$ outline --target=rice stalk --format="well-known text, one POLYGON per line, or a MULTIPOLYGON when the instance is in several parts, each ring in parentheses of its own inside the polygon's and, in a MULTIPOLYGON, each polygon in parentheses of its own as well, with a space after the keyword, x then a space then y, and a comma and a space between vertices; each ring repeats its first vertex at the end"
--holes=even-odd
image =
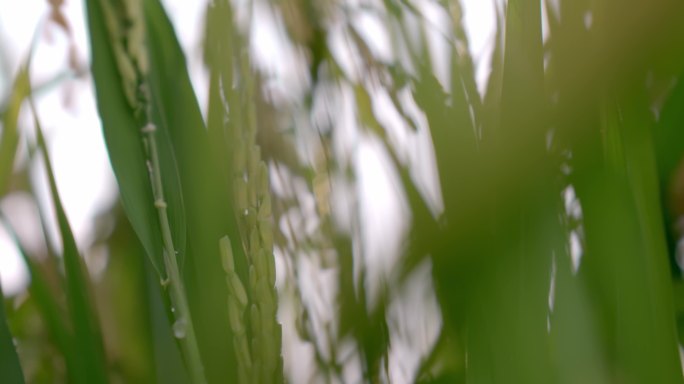
POLYGON ((250 73, 247 51, 242 50, 239 66, 244 87, 242 97, 247 109, 241 129, 236 126, 232 131, 234 196, 242 243, 246 256, 248 267, 248 282, 246 290, 235 270, 229 237, 224 237, 220 242, 224 268, 230 295, 228 302, 231 328, 234 335, 234 348, 238 363, 238 378, 241 383, 273 383, 282 381, 281 336, 281 325, 276 321, 277 305, 277 294, 275 290, 275 258, 273 252, 272 204, 269 189, 269 175, 267 165, 262 161, 260 148, 256 142, 256 130, 257 124, 254 98, 254 75, 250 73))
POLYGON ((173 242, 162 181, 160 158, 157 146, 156 126, 152 119, 152 106, 149 82, 149 60, 145 44, 145 27, 141 2, 125 1, 124 2, 100 0, 106 24, 111 40, 117 67, 121 76, 123 90, 128 102, 135 112, 137 121, 143 123, 140 131, 147 158, 148 172, 154 199, 153 204, 157 211, 162 234, 164 264, 167 276, 161 282, 162 286, 169 286, 174 320, 173 329, 174 335, 179 341, 188 364, 193 383, 206 383, 204 371, 197 343, 185 289, 176 257, 177 252, 173 242))

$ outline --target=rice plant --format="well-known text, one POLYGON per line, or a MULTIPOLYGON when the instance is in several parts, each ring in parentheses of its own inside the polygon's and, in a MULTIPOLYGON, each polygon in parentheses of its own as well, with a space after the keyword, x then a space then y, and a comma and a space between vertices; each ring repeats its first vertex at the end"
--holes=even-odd
POLYGON ((79 33, 62 0, 50 0, 16 73, 3 73, 7 89, 0 100, 0 226, 27 269, 30 280, 20 292, 5 296, 0 311, 0 381, 10 383, 411 383, 683 383, 680 353, 684 339, 684 286, 681 273, 684 202, 684 3, 674 0, 491 0, 495 16, 489 58, 473 55, 472 1, 214 0, 202 3, 201 71, 191 71, 193 53, 183 48, 176 33, 187 15, 170 18, 167 3, 159 0, 82 0, 90 57, 79 67, 75 45, 79 33), (101 132, 119 195, 91 221, 93 237, 84 244, 74 230, 45 128, 54 124, 38 106, 40 99, 78 82, 92 85, 101 132), (33 78, 50 27, 67 37, 69 59, 62 74, 41 83, 33 78), (41 239, 26 238, 26 220, 37 224, 41 239))

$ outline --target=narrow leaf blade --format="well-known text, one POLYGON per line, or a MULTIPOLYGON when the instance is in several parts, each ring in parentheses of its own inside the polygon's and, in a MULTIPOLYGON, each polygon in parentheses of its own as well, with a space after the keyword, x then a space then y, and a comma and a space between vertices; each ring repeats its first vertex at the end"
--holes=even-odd
MULTIPOLYGON (((2 375, 3 382, 10 384, 24 384, 24 379, 22 371, 14 345, 13 338, 8 328, 4 306, 4 300, 0 305, 0 371, 2 375)), ((4 297, 0 288, 0 298, 4 298, 4 297)))
POLYGON ((103 344, 96 314, 90 300, 88 279, 83 267, 75 239, 59 195, 48 152, 36 112, 35 107, 32 107, 37 135, 37 141, 44 160, 51 194, 63 247, 63 257, 66 282, 66 292, 69 309, 74 328, 75 342, 87 383, 108 383, 103 344))

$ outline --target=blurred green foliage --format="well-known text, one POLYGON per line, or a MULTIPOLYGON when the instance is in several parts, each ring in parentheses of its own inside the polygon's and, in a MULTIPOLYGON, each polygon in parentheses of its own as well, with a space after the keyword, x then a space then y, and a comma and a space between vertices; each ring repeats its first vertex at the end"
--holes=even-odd
MULTIPOLYGON (((92 244, 79 251, 60 200, 33 98, 41 96, 29 78, 31 64, 22 65, 1 108, 0 194, 38 197, 27 179, 30 166, 15 162, 22 144, 28 148, 29 164, 45 163, 62 246, 58 251, 47 241, 46 212, 39 212, 46 240, 45 255, 32 254, 4 213, 1 220, 28 268, 31 281, 23 294, 7 298, 0 310, 0 373, 3 382, 137 383, 304 382, 539 383, 682 383, 680 351, 684 333, 684 286, 679 265, 684 203, 684 3, 676 0, 498 0, 490 71, 485 85, 476 81, 477 58, 471 57, 460 1, 388 0, 360 4, 338 0, 211 1, 206 7, 203 57, 208 77, 208 105, 200 107, 172 24, 159 0, 86 0, 93 78, 104 137, 122 201, 101 210, 92 244), (398 242, 370 237, 367 201, 376 202, 361 181, 371 165, 359 159, 358 148, 370 142, 386 164, 383 171, 395 180, 394 195, 380 197, 405 204, 405 211, 375 221, 400 234, 398 242), (258 55, 257 29, 274 28, 286 54, 270 63, 303 71, 278 75, 258 55), (370 17, 388 38, 389 57, 360 24, 362 17, 370 17), (433 338, 407 319, 420 315, 440 326, 433 338), (96 273, 83 262, 104 251, 107 266, 96 273), (390 257, 396 262, 379 274, 371 260, 390 257), (403 303, 416 313, 397 316, 397 306, 403 303), (431 150, 420 150, 420 137, 431 137, 431 150), (21 108, 32 110, 34 121, 22 121, 21 108), (402 355, 412 355, 416 366, 403 366, 402 355), (433 155, 438 169, 432 181, 429 176, 433 155), (277 276, 266 272, 271 264, 278 266, 277 276), (438 308, 426 307, 434 293, 438 308), (428 296, 410 299, 424 287, 428 296), (418 275, 426 264, 431 273, 418 275), (421 287, 410 284, 419 275, 421 287)), ((58 10, 61 2, 51 2, 51 20, 68 29, 58 10)))

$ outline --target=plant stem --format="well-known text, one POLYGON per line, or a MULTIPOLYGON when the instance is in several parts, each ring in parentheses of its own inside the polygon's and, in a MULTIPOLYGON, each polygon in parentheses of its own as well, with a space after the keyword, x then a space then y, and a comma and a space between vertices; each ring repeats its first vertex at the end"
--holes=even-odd
POLYGON ((172 311, 175 321, 173 325, 174 336, 178 338, 189 368, 192 382, 198 384, 205 384, 206 380, 189 307, 175 254, 175 249, 173 243, 167 212, 167 205, 164 198, 160 169, 160 165, 155 136, 156 127, 150 123, 143 128, 143 138, 149 151, 149 156, 151 164, 150 177, 152 185, 154 200, 154 204, 158 211, 164 250, 164 261, 168 277, 161 284, 170 286, 170 294, 172 305, 172 311))

